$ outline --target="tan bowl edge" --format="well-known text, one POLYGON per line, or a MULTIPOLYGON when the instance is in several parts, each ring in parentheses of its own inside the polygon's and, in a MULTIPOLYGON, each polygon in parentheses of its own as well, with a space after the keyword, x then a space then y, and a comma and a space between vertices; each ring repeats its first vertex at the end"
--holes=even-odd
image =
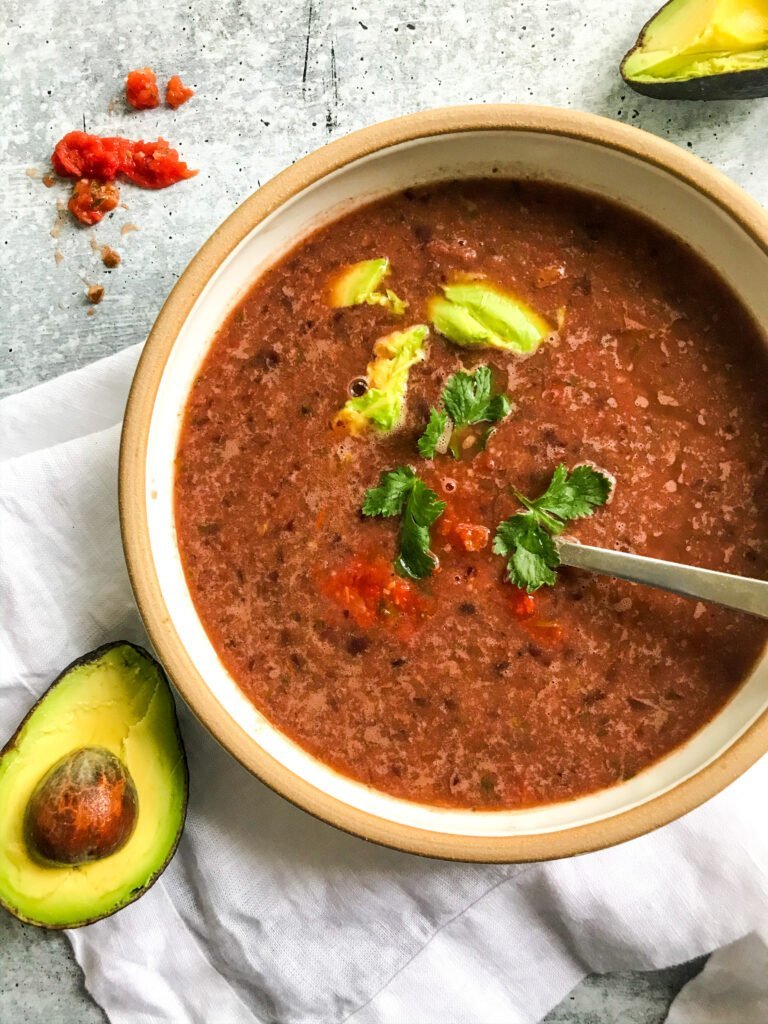
POLYGON ((302 779, 264 752, 215 699, 181 644, 162 597, 150 547, 145 496, 146 451, 153 406, 165 365, 178 333, 200 293, 222 261, 255 226, 287 200, 330 172, 373 152, 421 137, 480 130, 535 131, 580 139, 638 156, 683 180, 725 210, 768 255, 768 217, 761 207, 726 177, 696 157, 646 132, 594 115, 553 108, 511 105, 485 105, 447 108, 413 114, 357 131, 316 151, 286 169, 248 198, 211 236, 191 262, 164 303, 142 352, 127 403, 120 447, 119 500, 121 530, 128 571, 139 611, 157 654, 192 711, 228 752, 272 789, 315 816, 347 832, 390 847, 427 856, 466 861, 499 862, 547 860, 596 850, 640 836, 681 816, 715 795, 752 765, 768 750, 768 711, 712 763, 672 789, 639 806, 600 821, 553 833, 506 837, 480 837, 431 832, 390 822, 341 803, 302 779))

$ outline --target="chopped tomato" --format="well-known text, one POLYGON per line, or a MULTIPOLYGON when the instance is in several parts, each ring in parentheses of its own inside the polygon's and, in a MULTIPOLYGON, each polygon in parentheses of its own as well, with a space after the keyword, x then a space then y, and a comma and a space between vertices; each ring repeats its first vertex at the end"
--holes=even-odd
POLYGON ((125 90, 127 103, 133 108, 139 110, 157 108, 161 102, 155 74, 150 68, 147 67, 131 71, 127 74, 125 90))
POLYGON ((74 130, 68 134, 56 145, 52 158, 53 168, 59 176, 113 181, 119 174, 143 188, 163 188, 195 175, 198 171, 190 170, 185 162, 179 160, 179 154, 162 138, 152 141, 133 141, 118 137, 101 137, 74 130))
POLYGON ((468 552, 475 552, 483 549, 487 546, 490 535, 490 530, 482 525, 467 523, 457 523, 454 532, 460 540, 464 548, 468 552))
POLYGON ((126 158, 131 145, 129 140, 117 137, 104 137, 93 135, 80 131, 73 131, 64 136, 57 144, 51 159, 54 170, 60 177, 87 178, 111 181, 117 176, 126 158))
POLYGON ((101 221, 105 214, 116 208, 119 200, 119 188, 114 182, 104 182, 91 179, 79 179, 75 184, 68 205, 70 211, 82 224, 93 225, 101 221))
POLYGON ((402 622, 403 618, 410 622, 423 618, 429 608, 429 599, 410 581, 395 575, 390 562, 382 558, 363 559, 359 556, 342 568, 331 573, 321 582, 321 588, 325 594, 334 600, 359 627, 366 628, 395 616, 402 622))
POLYGON ((166 89, 166 104, 174 109, 176 109, 190 99, 194 94, 194 90, 188 87, 184 86, 179 76, 175 75, 169 79, 166 89))
POLYGON ((534 597, 523 589, 513 586, 506 585, 505 589, 510 595, 513 615, 520 620, 530 619, 534 615, 536 610, 534 597))
POLYGON ((468 552, 478 552, 487 546, 490 536, 490 530, 482 525, 453 520, 447 512, 438 522, 436 526, 437 535, 446 539, 451 543, 468 552))
POLYGON ((132 144, 129 158, 121 169, 121 173, 135 184, 148 189, 160 189, 195 175, 197 171, 189 169, 186 163, 179 160, 178 151, 171 148, 163 138, 151 142, 138 141, 132 144))

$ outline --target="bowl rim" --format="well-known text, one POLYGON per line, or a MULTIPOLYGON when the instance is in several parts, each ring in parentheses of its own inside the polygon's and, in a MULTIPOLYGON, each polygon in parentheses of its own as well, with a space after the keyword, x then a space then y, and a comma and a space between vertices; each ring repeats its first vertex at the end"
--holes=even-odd
POLYGON ((151 552, 146 501, 146 461, 149 432, 156 394, 172 347, 195 302, 219 266, 248 233, 284 203, 320 179, 356 160, 400 144, 444 134, 496 131, 514 131, 564 136, 622 152, 661 168, 708 198, 743 229, 768 256, 768 213, 721 172, 672 143, 637 128, 589 113, 551 107, 502 104, 449 107, 425 111, 382 122, 355 132, 314 151, 275 176, 243 202, 211 235, 188 265, 162 306, 140 357, 127 401, 120 444, 118 500, 121 534, 129 577, 141 618, 160 661, 196 717, 231 755, 274 791, 316 817, 353 835, 407 852, 453 860, 502 863, 547 860, 601 849, 652 831, 695 808, 726 787, 768 751, 768 709, 718 757, 690 777, 644 803, 600 820, 548 833, 490 837, 428 831, 390 821, 341 802, 294 773, 265 752, 219 703, 183 646, 164 601, 151 552))

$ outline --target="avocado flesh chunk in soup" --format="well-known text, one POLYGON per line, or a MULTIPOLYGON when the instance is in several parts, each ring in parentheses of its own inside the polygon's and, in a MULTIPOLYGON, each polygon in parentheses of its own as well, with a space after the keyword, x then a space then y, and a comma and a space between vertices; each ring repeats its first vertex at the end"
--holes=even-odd
POLYGON ((383 292, 378 291, 379 286, 391 270, 388 258, 377 258, 356 263, 346 267, 334 277, 330 290, 330 303, 333 308, 344 308, 363 304, 384 306, 397 315, 402 315, 407 304, 389 289, 383 292))
POLYGON ((363 395, 349 399, 336 416, 335 424, 354 435, 361 434, 371 427, 378 431, 389 432, 399 424, 403 416, 410 368, 425 358, 428 327, 424 325, 417 325, 401 332, 394 332, 379 339, 374 346, 374 360, 368 364, 366 377, 367 389, 363 395))
POLYGON ((494 285, 484 281, 466 281, 443 286, 444 297, 438 296, 432 299, 429 306, 429 314, 435 329, 457 345, 468 348, 494 348, 520 355, 533 353, 552 330, 550 325, 525 303, 494 285))

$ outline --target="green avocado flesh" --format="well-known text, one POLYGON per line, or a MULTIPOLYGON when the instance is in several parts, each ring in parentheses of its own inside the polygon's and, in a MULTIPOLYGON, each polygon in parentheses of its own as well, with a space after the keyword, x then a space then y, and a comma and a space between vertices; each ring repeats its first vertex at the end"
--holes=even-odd
POLYGON ((443 286, 444 297, 438 296, 432 299, 429 306, 429 315, 436 330, 455 344, 468 348, 494 348, 522 355, 533 353, 553 329, 547 322, 523 302, 486 281, 469 281, 443 286))
POLYGON ((622 75, 628 83, 639 90, 660 96, 666 94, 683 98, 721 98, 768 95, 768 0, 670 0, 644 27, 635 46, 626 56, 622 64, 622 75))
POLYGON ((394 332, 379 339, 374 346, 374 360, 368 364, 366 376, 367 390, 362 396, 349 399, 337 414, 334 424, 354 435, 359 435, 370 427, 381 432, 388 432, 394 429, 401 421, 405 406, 410 368, 425 359, 429 328, 425 325, 415 325, 401 332, 394 332))
MULTIPOLYGON (((0 755, 0 904, 21 920, 48 928, 76 927, 105 917, 138 898, 159 876, 175 850, 185 819, 188 785, 187 767, 172 694, 161 668, 146 652, 126 642, 105 646, 76 661, 63 672, 25 718, 0 755), (108 786, 118 786, 124 821, 100 822, 96 811, 94 827, 113 841, 90 847, 78 863, 64 862, 48 849, 42 854, 29 823, 36 805, 49 799, 49 812, 56 809, 51 796, 92 776, 95 766, 108 786)), ((67 823, 68 817, 53 814, 46 819, 67 823)))
POLYGON ((383 293, 378 290, 379 286, 391 270, 388 258, 377 258, 356 263, 343 268, 333 279, 330 289, 330 304, 334 309, 364 304, 385 306, 396 315, 402 315, 408 304, 387 288, 383 293))

